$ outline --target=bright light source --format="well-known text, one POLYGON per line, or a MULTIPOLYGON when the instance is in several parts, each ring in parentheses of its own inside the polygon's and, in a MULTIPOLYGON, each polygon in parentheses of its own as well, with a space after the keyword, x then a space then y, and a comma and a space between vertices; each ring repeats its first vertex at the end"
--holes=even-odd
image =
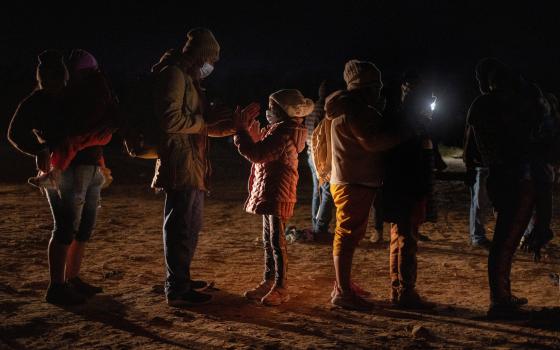
POLYGON ((431 103, 430 106, 432 111, 434 111, 436 107, 436 103, 435 101, 431 103))

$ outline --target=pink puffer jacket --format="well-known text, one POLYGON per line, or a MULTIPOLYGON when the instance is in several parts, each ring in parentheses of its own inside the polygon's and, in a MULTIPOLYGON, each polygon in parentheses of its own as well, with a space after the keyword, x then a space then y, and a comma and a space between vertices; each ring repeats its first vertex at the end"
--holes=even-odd
POLYGON ((263 131, 260 141, 254 142, 246 132, 239 133, 234 137, 234 141, 241 155, 253 163, 249 180, 249 196, 245 204, 245 210, 250 213, 265 215, 275 215, 285 220, 290 218, 293 214, 293 210, 296 202, 296 191, 298 179, 298 155, 304 148, 307 135, 307 130, 300 119, 291 119, 267 126, 263 131))

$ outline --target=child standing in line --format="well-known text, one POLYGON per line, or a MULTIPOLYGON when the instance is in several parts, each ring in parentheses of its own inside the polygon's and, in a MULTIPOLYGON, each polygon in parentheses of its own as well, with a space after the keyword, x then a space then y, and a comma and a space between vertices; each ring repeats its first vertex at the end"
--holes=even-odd
POLYGON ((296 190, 298 178, 298 155, 305 147, 307 132, 303 118, 311 113, 314 105, 313 101, 303 96, 299 90, 288 89, 275 92, 269 96, 269 109, 265 112, 269 125, 261 130, 257 121, 242 120, 238 128, 234 141, 240 154, 252 163, 248 185, 250 194, 244 206, 247 212, 263 216, 263 240, 265 267, 263 281, 253 289, 246 291, 244 296, 251 300, 260 301, 265 305, 276 306, 289 300, 286 282, 287 256, 285 233, 285 222, 292 216, 296 200, 296 190))

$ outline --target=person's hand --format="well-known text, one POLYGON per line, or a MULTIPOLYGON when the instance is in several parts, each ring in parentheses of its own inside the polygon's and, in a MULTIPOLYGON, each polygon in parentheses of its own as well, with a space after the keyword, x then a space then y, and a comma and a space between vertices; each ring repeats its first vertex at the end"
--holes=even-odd
POLYGON ((233 115, 233 122, 235 127, 237 131, 244 130, 248 130, 251 124, 260 113, 260 106, 256 103, 252 103, 242 109, 238 105, 236 108, 233 115))
POLYGON ((244 120, 246 120, 248 126, 257 118, 260 112, 260 105, 257 103, 253 102, 245 107, 241 112, 243 116, 244 120))
POLYGON ((237 131, 241 131, 246 129, 246 126, 241 113, 241 107, 237 105, 232 115, 232 117, 233 125, 236 130, 237 131))
POLYGON ((554 236, 553 232, 549 229, 543 229, 539 230, 534 228, 525 238, 524 236, 520 245, 520 249, 526 252, 533 254, 533 262, 540 262, 541 258, 541 251, 554 236))
POLYGON ((37 169, 45 173, 49 171, 51 166, 51 161, 50 150, 46 147, 37 153, 36 158, 36 165, 37 169))
POLYGON ((247 130, 249 134, 253 141, 253 142, 257 142, 261 140, 261 133, 260 124, 257 120, 253 120, 253 122, 252 122, 247 130))

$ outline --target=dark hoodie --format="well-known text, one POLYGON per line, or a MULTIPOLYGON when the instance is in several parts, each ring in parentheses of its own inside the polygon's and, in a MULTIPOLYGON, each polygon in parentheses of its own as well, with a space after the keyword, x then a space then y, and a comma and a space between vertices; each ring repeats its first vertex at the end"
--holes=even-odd
POLYGON ((298 155, 305 147, 307 132, 302 120, 294 118, 269 125, 263 131, 261 140, 254 142, 246 132, 239 133, 234 137, 234 141, 241 155, 253 163, 249 180, 249 196, 245 204, 245 210, 250 213, 265 215, 274 215, 286 219, 290 218, 293 214, 293 210, 296 202, 296 191, 298 179, 298 155))

